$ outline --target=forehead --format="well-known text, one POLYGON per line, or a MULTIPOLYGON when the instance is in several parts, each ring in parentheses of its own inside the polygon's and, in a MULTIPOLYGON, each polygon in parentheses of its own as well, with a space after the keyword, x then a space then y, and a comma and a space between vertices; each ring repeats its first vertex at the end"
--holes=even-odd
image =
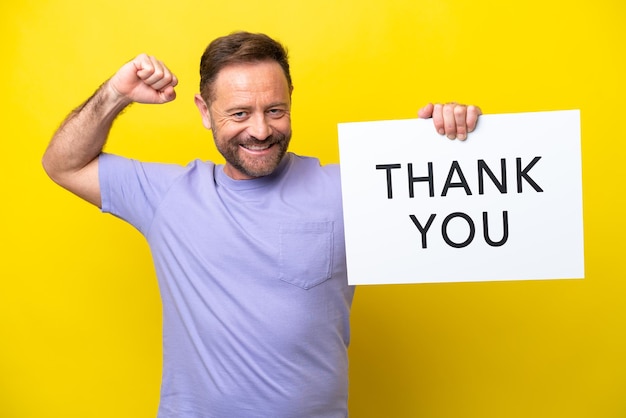
POLYGON ((219 71, 213 86, 216 100, 241 94, 252 95, 261 94, 265 95, 270 94, 289 95, 289 89, 287 79, 280 65, 274 61, 260 61, 262 62, 230 64, 219 71))

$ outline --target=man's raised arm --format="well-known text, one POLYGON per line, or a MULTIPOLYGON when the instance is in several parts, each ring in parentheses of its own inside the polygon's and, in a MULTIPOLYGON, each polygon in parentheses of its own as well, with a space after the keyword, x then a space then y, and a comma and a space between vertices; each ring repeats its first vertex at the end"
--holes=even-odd
POLYGON ((96 206, 101 207, 101 198, 98 174, 98 157, 102 151, 114 120, 132 102, 158 104, 165 103, 175 99, 175 87, 178 82, 176 78, 164 64, 153 57, 142 54, 126 64, 110 79, 101 86, 89 99, 70 114, 55 133, 44 154, 42 161, 43 167, 53 181, 96 206))

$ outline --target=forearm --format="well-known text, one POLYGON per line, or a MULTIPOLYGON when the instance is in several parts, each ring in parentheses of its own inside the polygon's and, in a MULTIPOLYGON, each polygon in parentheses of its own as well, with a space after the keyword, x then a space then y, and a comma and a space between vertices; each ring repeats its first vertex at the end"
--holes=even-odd
POLYGON ((116 93, 106 82, 88 100, 68 115, 54 135, 44 155, 42 162, 45 170, 52 179, 62 183, 64 177, 80 171, 97 158, 103 149, 114 120, 130 102, 128 99, 116 93))
POLYGON ((174 88, 177 84, 177 79, 164 64, 153 57, 142 54, 120 68, 113 77, 99 88, 93 96, 68 116, 55 133, 43 157, 42 163, 46 172, 58 184, 91 203, 101 207, 98 157, 102 152, 115 118, 132 102, 160 104, 173 100, 176 96, 174 88))

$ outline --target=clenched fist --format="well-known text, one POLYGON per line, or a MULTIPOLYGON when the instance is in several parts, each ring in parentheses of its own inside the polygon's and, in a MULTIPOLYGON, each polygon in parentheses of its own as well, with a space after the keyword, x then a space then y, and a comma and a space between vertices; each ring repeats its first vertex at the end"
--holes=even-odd
POLYGON ((150 104, 159 104, 166 103, 175 99, 176 95, 174 87, 178 84, 178 79, 163 63, 154 57, 144 54, 140 54, 136 58, 122 66, 114 76, 109 81, 108 86, 118 98, 130 102, 134 102, 150 104))

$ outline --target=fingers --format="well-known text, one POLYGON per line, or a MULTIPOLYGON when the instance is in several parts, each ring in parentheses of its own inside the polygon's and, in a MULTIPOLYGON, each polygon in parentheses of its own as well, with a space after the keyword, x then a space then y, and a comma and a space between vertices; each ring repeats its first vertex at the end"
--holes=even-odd
POLYGON ((418 117, 424 119, 431 118, 433 114, 434 109, 434 105, 432 103, 428 103, 427 105, 422 108, 418 111, 418 117))
POLYGON ((465 140, 467 137, 467 127, 466 122, 467 108, 464 106, 457 106, 452 109, 452 114, 453 122, 456 133, 456 137, 460 140, 465 140))
POLYGON ((428 105, 418 111, 418 116, 424 118, 432 117, 435 128, 440 135, 444 135, 450 139, 466 140, 468 134, 472 132, 476 128, 479 117, 482 113, 479 107, 471 105, 469 106, 453 102, 449 102, 451 103, 428 105))
POLYGON ((435 104, 433 108, 433 112, 432 117, 435 128, 440 135, 445 135, 445 126, 443 108, 444 106, 440 104, 435 104))
MULTIPOLYGON (((174 89, 178 83, 178 79, 163 62, 152 56, 141 54, 133 61, 136 71, 136 76, 142 81, 144 85, 152 89, 152 98, 143 97, 147 102, 162 103, 173 100, 176 97, 174 89)), ((143 93, 148 95, 148 92, 143 93)))
POLYGON ((178 81, 172 72, 167 68, 163 62, 158 60, 155 57, 143 55, 139 62, 139 67, 137 72, 137 76, 150 86, 156 90, 162 90, 169 86, 175 87, 178 81))
POLYGON ((482 113, 481 109, 477 106, 471 105, 467 107, 467 115, 466 120, 468 131, 469 132, 473 132, 475 129, 477 125, 479 117, 482 113))

